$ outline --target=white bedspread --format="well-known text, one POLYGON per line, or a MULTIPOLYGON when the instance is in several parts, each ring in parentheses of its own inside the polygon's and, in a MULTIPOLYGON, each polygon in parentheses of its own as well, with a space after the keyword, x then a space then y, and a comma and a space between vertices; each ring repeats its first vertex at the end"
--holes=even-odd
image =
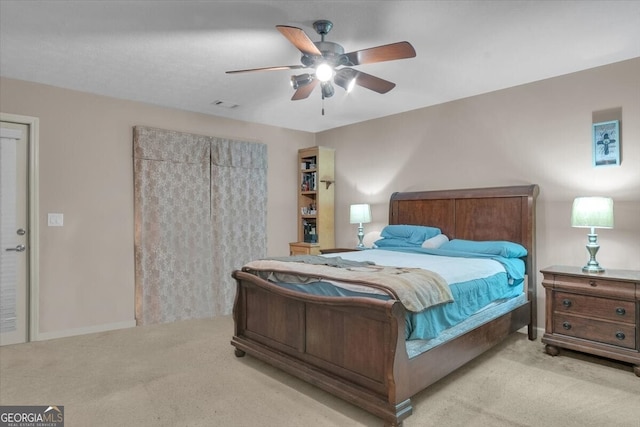
MULTIPOLYGON (((370 261, 382 266, 409 267, 415 267, 436 272, 449 284, 467 281, 491 276, 506 271, 500 262, 485 258, 472 258, 454 257, 393 251, 381 249, 372 249, 370 250, 355 250, 351 252, 345 252, 322 255, 326 257, 334 257, 338 256, 344 259, 356 261, 370 261)), ((353 285, 344 283, 332 282, 333 284, 353 291, 373 293, 385 293, 368 287, 353 285)))

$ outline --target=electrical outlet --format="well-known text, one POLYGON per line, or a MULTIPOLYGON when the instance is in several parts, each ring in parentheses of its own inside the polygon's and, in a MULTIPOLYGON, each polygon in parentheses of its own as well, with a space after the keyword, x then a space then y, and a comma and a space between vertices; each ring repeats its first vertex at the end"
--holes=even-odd
POLYGON ((62 227, 64 222, 62 213, 48 213, 48 226, 57 226, 62 227))

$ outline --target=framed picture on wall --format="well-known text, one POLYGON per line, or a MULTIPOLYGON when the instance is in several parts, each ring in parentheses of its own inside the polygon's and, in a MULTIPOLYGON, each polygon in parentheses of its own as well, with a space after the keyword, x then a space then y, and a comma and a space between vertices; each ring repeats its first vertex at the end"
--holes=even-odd
POLYGON ((619 120, 610 121, 593 124, 593 167, 606 166, 615 166, 620 165, 620 145, 619 120))

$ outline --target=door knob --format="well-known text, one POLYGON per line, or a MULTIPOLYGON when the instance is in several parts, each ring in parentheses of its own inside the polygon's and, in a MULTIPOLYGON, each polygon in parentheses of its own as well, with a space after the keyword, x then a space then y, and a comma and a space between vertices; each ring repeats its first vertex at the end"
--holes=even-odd
POLYGON ((21 245, 18 245, 14 248, 6 248, 6 251, 11 251, 22 252, 26 250, 26 249, 25 245, 19 244, 21 245))

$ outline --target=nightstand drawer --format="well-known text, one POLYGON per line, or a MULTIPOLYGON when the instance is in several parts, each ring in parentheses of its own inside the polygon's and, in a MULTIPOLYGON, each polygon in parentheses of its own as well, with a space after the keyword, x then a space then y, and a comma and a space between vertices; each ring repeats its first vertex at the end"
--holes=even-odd
POLYGON ((613 345, 631 349, 636 349, 636 330, 634 325, 604 321, 602 321, 564 314, 557 313, 554 317, 553 333, 565 335, 613 345))
POLYGON ((565 314, 578 314, 594 318, 598 318, 627 323, 634 325, 636 321, 636 303, 633 301, 625 301, 561 292, 555 292, 554 295, 553 307, 559 317, 565 314))
POLYGON ((555 277, 554 286, 555 289, 569 290, 569 291, 587 294, 608 296, 609 297, 615 297, 632 300, 635 300, 635 294, 636 284, 631 282, 624 282, 604 279, 596 276, 589 276, 579 277, 559 275, 555 277))

